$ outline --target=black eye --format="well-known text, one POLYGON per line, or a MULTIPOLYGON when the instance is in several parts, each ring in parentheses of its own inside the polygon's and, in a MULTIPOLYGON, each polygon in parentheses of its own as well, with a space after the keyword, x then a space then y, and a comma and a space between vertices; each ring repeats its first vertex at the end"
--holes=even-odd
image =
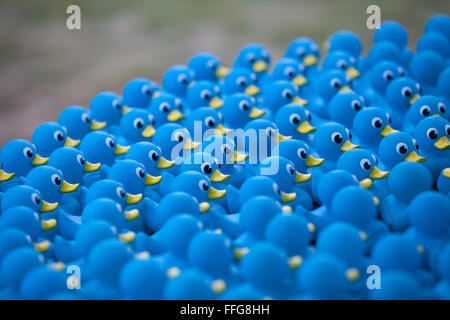
POLYGON ((214 118, 210 116, 209 116, 207 117, 206 117, 204 121, 206 125, 210 127, 214 127, 215 123, 214 118))
POLYGON ((302 159, 306 159, 307 157, 307 153, 305 149, 301 148, 300 147, 297 151, 298 156, 302 159))
POLYGON ((430 128, 429 130, 428 128, 427 135, 429 138, 434 140, 435 139, 438 137, 438 133, 436 129, 434 128, 430 128))
POLYGON ((125 198, 125 191, 120 187, 119 186, 116 190, 117 195, 121 198, 125 198))
POLYGON ((57 174, 53 174, 55 175, 52 175, 51 180, 56 186, 59 186, 61 183, 61 179, 57 174))
POLYGON ((404 76, 405 74, 404 70, 403 69, 399 67, 398 70, 398 71, 400 75, 400 76, 404 76))
POLYGON ((293 124, 299 124, 300 122, 300 116, 297 114, 293 114, 289 117, 289 121, 293 124))
POLYGON ((33 158, 34 154, 32 150, 31 149, 27 147, 28 148, 24 148, 23 153, 26 157, 31 158, 33 158))
POLYGON ((396 148, 397 152, 404 155, 405 154, 408 152, 408 148, 406 144, 404 143, 400 143, 396 145, 396 148))
POLYGON ((84 122, 89 123, 90 123, 90 118, 88 114, 86 113, 84 113, 81 117, 84 122))
POLYGON ((113 149, 115 148, 115 143, 113 139, 109 137, 105 139, 105 142, 107 146, 113 149))
POLYGON ((116 110, 120 110, 121 106, 119 102, 120 101, 114 100, 112 104, 113 106, 116 110))
POLYGON ((166 102, 164 102, 160 104, 159 109, 161 111, 165 113, 169 112, 170 108, 169 104, 166 102))
POLYGON ((151 150, 149 153, 149 158, 153 160, 154 161, 158 161, 159 159, 159 157, 156 151, 155 150, 151 150))
POLYGON ((289 89, 285 89, 284 91, 283 89, 282 96, 288 99, 292 99, 292 93, 289 89))
POLYGON ((391 81, 394 77, 393 78, 393 74, 390 70, 386 70, 385 72, 384 70, 383 77, 383 78, 387 80, 387 81, 391 81))
POLYGON ((79 154, 78 156, 77 154, 77 160, 80 165, 83 166, 85 165, 85 161, 84 157, 79 154))
POLYGON ((441 113, 445 113, 446 111, 445 105, 442 103, 438 103, 438 108, 441 113))
POLYGON ((411 96, 412 95, 412 91, 411 88, 407 87, 403 87, 401 91, 402 95, 406 96, 407 97, 411 96))
POLYGON ((450 126, 448 125, 446 125, 446 129, 447 135, 450 135, 450 126))
POLYGON ((330 81, 330 85, 335 88, 337 89, 340 88, 341 84, 339 79, 335 78, 334 78, 330 81))
POLYGON ((175 99, 175 103, 179 110, 181 110, 183 107, 182 103, 180 99, 175 99))
POLYGON ((311 113, 307 110, 305 110, 305 114, 307 115, 308 120, 310 120, 311 122, 312 116, 311 118, 311 113))
POLYGON ((392 120, 390 115, 386 113, 386 118, 388 119, 389 123, 392 123, 392 120))
POLYGON ((343 60, 339 60, 336 65, 337 65, 337 67, 343 70, 346 70, 346 62, 343 60))
POLYGON ((211 92, 210 94, 209 90, 203 90, 200 94, 201 97, 206 100, 210 100, 211 98, 211 92))
POLYGON ((133 123, 134 127, 140 129, 144 127, 144 123, 143 119, 139 118, 138 118, 136 119, 135 119, 133 123))
POLYGON ((202 164, 201 168, 204 173, 208 175, 211 174, 212 170, 211 165, 208 163, 206 162, 202 164))
POLYGON ((271 137, 273 137, 275 134, 275 130, 272 128, 270 127, 266 129, 266 134, 271 137))
POLYGON ((352 139, 352 134, 351 133, 347 128, 346 130, 347 134, 350 139, 352 139))
POLYGON ((62 132, 60 131, 56 131, 54 134, 54 138, 58 141, 62 141, 64 140, 64 136, 62 132))
POLYGON ((378 129, 382 127, 383 125, 383 123, 381 119, 382 118, 376 117, 372 119, 372 125, 374 128, 378 128, 378 129))
POLYGON ((199 183, 199 188, 204 191, 208 191, 209 187, 207 182, 204 180, 200 180, 199 183))
POLYGON ((331 135, 331 137, 332 141, 336 143, 337 144, 338 144, 342 143, 343 139, 342 135, 340 133, 336 132, 331 135))
POLYGON ((296 174, 295 173, 295 169, 291 166, 293 165, 288 164, 286 167, 288 173, 292 175, 296 174))
POLYGON ((222 148, 222 152, 228 155, 229 154, 231 153, 231 149, 230 146, 226 145, 223 145, 222 148))
POLYGON ((371 165, 369 160, 367 159, 362 159, 360 163, 360 165, 363 170, 367 170, 367 171, 371 169, 371 165))
POLYGON ((32 198, 33 202, 37 204, 38 206, 41 202, 41 200, 38 194, 34 193, 33 195, 32 193, 32 198))
POLYGON ((248 62, 249 61, 252 63, 256 62, 255 61, 255 57, 254 55, 250 53, 250 54, 247 55, 248 62))
POLYGON ((418 142, 414 139, 412 139, 414 145, 417 150, 419 150, 419 146, 418 142))
POLYGON ((184 137, 181 135, 178 136, 178 141, 181 142, 184 140, 184 137))
POLYGON ((250 107, 248 102, 244 100, 239 103, 239 108, 242 110, 249 110, 250 107))
POLYGON ((145 177, 145 173, 143 169, 139 167, 137 168, 136 169, 136 173, 138 177, 143 178, 145 177))
POLYGON ((357 100, 353 100, 351 104, 353 108, 357 111, 361 110, 361 105, 359 101, 357 100))
POLYGON ((430 115, 431 113, 431 108, 429 106, 425 105, 421 107, 420 110, 421 115, 426 116, 426 117, 430 115))
POLYGON ((144 85, 142 88, 142 92, 147 95, 150 96, 151 94, 151 90, 149 85, 144 85))

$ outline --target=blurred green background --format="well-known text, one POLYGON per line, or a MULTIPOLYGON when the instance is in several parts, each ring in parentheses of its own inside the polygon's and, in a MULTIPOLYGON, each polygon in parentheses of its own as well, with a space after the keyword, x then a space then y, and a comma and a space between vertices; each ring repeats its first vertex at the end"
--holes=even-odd
POLYGON ((369 4, 378 4, 381 8, 382 20, 395 19, 402 23, 409 32, 409 46, 413 48, 423 29, 424 22, 434 13, 450 13, 450 0, 424 0, 369 1, 362 0, 340 1, 310 0, 303 1, 235 0, 216 1, 212 0, 162 0, 140 1, 107 0, 85 1, 45 0, 33 1, 1 0, 0 5, 0 147, 10 139, 19 138, 30 139, 35 126, 46 121, 56 121, 59 112, 67 106, 76 104, 88 106, 91 98, 98 92, 108 90, 121 92, 123 85, 132 77, 143 76, 159 81, 165 69, 174 64, 186 64, 190 56, 201 50, 211 51, 221 56, 226 65, 230 64, 239 48, 249 42, 259 42, 269 47, 274 61, 280 57, 289 41, 298 36, 310 36, 321 44, 332 32, 341 29, 350 29, 361 37, 366 52, 372 42, 372 32, 366 28, 366 9, 369 4), (81 7, 82 30, 67 30, 66 25, 66 7, 74 3, 81 7))

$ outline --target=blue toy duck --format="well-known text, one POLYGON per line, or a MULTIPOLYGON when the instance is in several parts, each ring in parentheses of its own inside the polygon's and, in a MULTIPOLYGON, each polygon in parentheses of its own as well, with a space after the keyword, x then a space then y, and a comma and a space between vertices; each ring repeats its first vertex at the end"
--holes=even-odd
MULTIPOLYGON (((117 94, 113 92, 101 92, 93 97, 90 102, 89 109, 91 113, 92 118, 92 123, 91 128, 97 130, 103 129, 114 134, 120 122, 121 116, 131 110, 131 108, 124 106, 122 97, 117 94)), ((68 129, 69 133, 70 131, 69 127, 68 129)))
POLYGON ((53 122, 47 122, 38 126, 34 131, 32 137, 32 142, 36 147, 38 151, 42 156, 47 157, 54 151, 59 148, 64 146, 69 147, 75 147, 80 144, 80 140, 75 140, 69 137, 66 128, 57 123, 53 122))
POLYGON ((355 79, 360 77, 360 72, 356 69, 357 61, 354 56, 347 52, 339 50, 336 50, 329 53, 324 59, 322 65, 322 71, 337 69, 345 71, 345 72, 350 79, 355 79))
POLYGON ((226 96, 231 95, 237 93, 244 93, 249 95, 254 96, 260 93, 260 88, 256 84, 257 77, 255 73, 247 69, 243 68, 233 68, 231 72, 226 76, 222 85, 223 94, 226 96))
POLYGON ((257 118, 261 117, 266 114, 266 111, 256 107, 256 102, 253 97, 246 94, 237 93, 237 94, 230 95, 225 97, 223 106, 220 110, 224 118, 223 120, 226 125, 233 129, 242 128, 250 121, 257 118))
POLYGON ((392 123, 390 115, 381 108, 373 107, 368 107, 357 113, 353 121, 353 130, 355 137, 363 148, 369 149, 375 152, 377 152, 379 144, 383 138, 397 131, 391 127, 391 123, 392 123))
POLYGON ((153 98, 157 96, 161 90, 158 84, 148 79, 144 78, 136 78, 131 80, 124 86, 122 95, 123 97, 122 103, 123 107, 122 112, 124 109, 126 113, 130 108, 140 108, 144 109, 147 108, 153 98))
POLYGON ((273 151, 274 154, 285 158, 293 162, 296 170, 302 173, 307 173, 313 168, 322 165, 325 159, 313 156, 309 147, 307 144, 300 140, 292 139, 288 139, 283 141, 276 145, 273 151))
POLYGON ((438 80, 438 85, 439 91, 441 95, 446 99, 447 105, 450 100, 450 84, 449 86, 450 78, 450 67, 448 68, 447 68, 443 71, 441 73, 438 80))
POLYGON ((215 134, 224 135, 232 131, 223 125, 223 117, 221 112, 209 107, 200 107, 190 112, 186 119, 185 125, 186 129, 190 132, 192 137, 197 141, 208 138, 210 136, 215 134), (201 133, 201 136, 198 134, 201 133))
POLYGON ((358 112, 365 108, 366 104, 364 98, 356 93, 350 92, 343 92, 335 95, 330 101, 328 106, 328 110, 331 120, 335 122, 339 123, 352 130, 354 119, 358 112))
POLYGON ((58 120, 58 124, 66 128, 68 134, 72 139, 76 140, 80 140, 87 134, 92 130, 98 130, 102 129, 106 126, 107 122, 102 122, 98 120, 91 119, 91 114, 88 110, 83 107, 79 106, 71 106, 64 109, 59 115, 58 120))
POLYGON ((188 64, 189 69, 191 69, 194 73, 194 78, 196 81, 203 80, 215 82, 227 76, 230 71, 229 67, 225 67, 222 63, 221 59, 217 56, 209 52, 200 52, 192 56, 188 64))
POLYGON ((183 113, 183 105, 181 99, 175 97, 174 95, 166 93, 162 93, 158 95, 158 97, 154 98, 148 107, 148 112, 153 116, 155 123, 159 126, 169 122, 175 122, 179 121, 185 117, 183 113))
POLYGON ((420 146, 422 153, 428 159, 424 164, 431 172, 435 180, 437 179, 442 169, 448 166, 448 160, 450 152, 450 126, 449 121, 441 117, 428 117, 419 122, 415 131, 415 138, 420 146))
POLYGON ((219 86, 212 82, 203 80, 202 81, 198 81, 188 88, 187 95, 185 100, 187 104, 191 109, 195 109, 201 107, 208 106, 212 108, 217 109, 221 108, 223 104, 223 100, 219 96, 221 95, 219 86))
POLYGON ((419 145, 416 140, 409 135, 403 132, 395 132, 382 139, 379 145, 378 152, 380 159, 387 169, 391 169, 397 164, 403 161, 422 162, 426 161, 425 157, 419 155, 419 145))
POLYGON ((191 154, 189 158, 184 159, 183 163, 181 167, 181 172, 190 171, 196 171, 202 173, 208 177, 213 183, 220 183, 229 180, 231 176, 226 174, 223 174, 220 170, 218 162, 216 158, 207 153, 201 152, 196 152, 191 154))
POLYGON ((360 57, 362 49, 362 45, 360 40, 354 32, 346 30, 341 30, 336 32, 329 36, 324 45, 327 52, 331 52, 336 51, 346 51, 351 54, 354 58, 358 59, 360 57))
POLYGON ((312 116, 308 109, 299 105, 294 103, 290 103, 281 107, 275 115, 275 122, 281 133, 286 136, 290 136, 296 139, 307 141, 312 141, 312 133, 318 129, 311 124, 312 120, 312 116))
POLYGON ((448 271, 448 266, 450 262, 450 245, 447 245, 442 251, 439 258, 438 263, 438 273, 442 276, 442 280, 433 288, 433 292, 441 299, 450 299, 450 275, 448 271))
POLYGON ((94 131, 85 136, 81 142, 79 149, 85 154, 86 160, 92 163, 101 163, 103 168, 104 165, 109 167, 113 165, 115 161, 117 156, 125 154, 128 150, 130 146, 124 146, 117 144, 114 136, 103 131, 94 131))
POLYGON ((427 32, 422 35, 418 40, 416 46, 416 52, 422 52, 428 50, 434 51, 434 52, 439 54, 443 59, 448 59, 450 52, 450 47, 447 38, 442 33, 431 31, 432 32, 427 32))
POLYGON ((265 75, 268 68, 270 66, 271 60, 270 52, 262 44, 251 43, 241 48, 238 54, 233 63, 233 68, 243 68, 248 69, 257 74, 257 77, 260 78, 265 75))
POLYGON ((318 44, 314 40, 305 37, 301 37, 293 40, 288 46, 284 55, 284 57, 294 59, 301 63, 305 66, 306 75, 314 74, 316 71, 316 66, 320 57, 320 49, 318 44))
POLYGON ((427 117, 434 116, 440 116, 448 120, 447 108, 443 100, 435 96, 431 95, 426 95, 420 97, 413 103, 408 111, 402 126, 402 131, 405 131, 409 133, 413 132, 418 123, 422 120, 427 117))
POLYGON ((450 31, 449 33, 448 29, 450 26, 450 17, 446 14, 436 14, 429 18, 425 24, 424 30, 427 32, 433 32, 433 31, 441 33, 447 37, 450 41, 450 31))
POLYGON ((41 200, 41 195, 38 190, 26 185, 19 185, 11 188, 6 191, 3 196, 1 204, 1 211, 3 212, 11 208, 18 206, 24 206, 33 209, 34 212, 39 212, 44 213, 49 212, 54 210, 58 207, 58 203, 50 203, 42 199, 41 200))
POLYGON ((304 74, 305 70, 305 66, 301 63, 294 59, 288 58, 281 58, 275 65, 272 72, 269 80, 274 81, 283 80, 292 82, 296 86, 300 87, 304 86, 308 84, 308 80, 306 78, 304 74))
POLYGON ((439 91, 437 87, 438 80, 441 72, 445 69, 446 65, 446 61, 439 54, 435 52, 430 50, 426 50, 418 53, 412 59, 410 67, 411 72, 415 80, 420 83, 422 87, 425 94, 432 94, 439 95, 439 91))
POLYGON ((170 280, 166 284, 164 290, 164 299, 171 300, 182 300, 186 299, 203 300, 211 300, 216 298, 212 287, 213 281, 208 275, 197 269, 191 268, 180 271, 175 269, 174 275, 170 275, 170 280))
POLYGON ((145 110, 139 109, 133 109, 122 117, 119 128, 120 135, 119 142, 128 145, 143 141, 150 141, 156 130, 155 128, 156 122, 152 114, 145 110))
POLYGON ((194 80, 194 72, 188 69, 188 67, 183 65, 175 65, 166 70, 164 74, 162 80, 163 90, 180 98, 184 98, 188 90, 188 87, 192 85, 194 80))
POLYGON ((283 106, 290 103, 295 103, 304 106, 308 104, 308 101, 300 98, 297 87, 290 82, 283 80, 279 80, 274 82, 267 85, 264 89, 262 96, 263 98, 262 105, 266 108, 270 110, 273 115, 283 106))
POLYGON ((168 160, 163 156, 161 148, 154 144, 149 142, 140 142, 132 145, 128 151, 126 155, 126 159, 134 160, 142 164, 145 168, 147 172, 151 174, 156 176, 160 175, 160 170, 172 168, 176 162, 168 160))
POLYGON ((444 194, 448 195, 450 192, 450 168, 446 167, 448 168, 443 169, 438 179, 437 183, 437 187, 438 191, 444 194))
POLYGON ((55 294, 60 294, 68 291, 66 283, 66 278, 65 273, 42 265, 31 270, 23 279, 20 286, 20 294, 24 299, 33 300, 39 300, 48 299, 55 294))
POLYGON ((394 43, 390 41, 379 41, 372 46, 368 54, 365 58, 360 60, 359 67, 362 72, 368 70, 374 65, 381 61, 386 60, 390 60, 395 62, 399 64, 404 67, 407 67, 409 63, 410 57, 405 58, 403 55, 403 50, 394 43))

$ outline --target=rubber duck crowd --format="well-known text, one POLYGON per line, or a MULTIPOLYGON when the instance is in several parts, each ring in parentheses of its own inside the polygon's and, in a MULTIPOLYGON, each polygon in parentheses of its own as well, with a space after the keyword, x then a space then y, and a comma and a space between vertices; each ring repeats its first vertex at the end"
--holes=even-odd
POLYGON ((330 35, 321 48, 314 40, 302 36, 290 42, 280 60, 274 62, 268 49, 260 44, 249 44, 241 48, 228 69, 217 55, 203 51, 193 56, 187 64, 168 67, 160 82, 138 77, 126 83, 121 94, 103 91, 92 98, 88 107, 68 106, 55 120, 38 125, 29 141, 18 139, 7 142, 0 150, 0 299, 450 299, 450 16, 441 14, 429 18, 413 52, 408 46, 408 31, 398 22, 385 20, 373 35, 374 43, 363 57, 360 39, 353 32, 342 30, 330 35), (235 132, 257 132, 252 138, 235 132))

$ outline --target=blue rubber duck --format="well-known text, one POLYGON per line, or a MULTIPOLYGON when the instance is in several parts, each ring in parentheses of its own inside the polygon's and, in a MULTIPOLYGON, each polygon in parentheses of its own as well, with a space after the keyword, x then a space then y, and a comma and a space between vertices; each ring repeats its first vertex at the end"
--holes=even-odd
POLYGON ((194 84, 194 72, 188 69, 188 67, 183 65, 175 65, 166 70, 164 74, 162 80, 163 90, 180 98, 185 98, 186 94, 189 87, 194 84))
POLYGON ((438 87, 441 94, 446 100, 447 102, 450 101, 450 87, 449 83, 450 77, 450 66, 443 71, 439 77, 438 82, 438 87))
POLYGON ((71 106, 64 109, 59 115, 58 120, 58 124, 66 128, 68 134, 72 139, 76 140, 80 140, 87 134, 92 130, 98 130, 103 129, 107 124, 98 120, 91 119, 91 112, 85 108, 80 106, 71 106))
POLYGON ((121 290, 123 291, 127 298, 143 300, 152 299, 162 299, 166 280, 166 275, 164 271, 158 263, 151 259, 131 259, 122 269, 119 276, 119 282, 121 290))
POLYGON ((154 98, 147 109, 149 113, 153 116, 155 123, 159 126, 169 122, 175 122, 179 121, 185 117, 183 113, 183 107, 182 100, 171 94, 166 93, 162 93, 157 96, 159 97, 154 98))
POLYGON ((388 41, 379 41, 372 46, 366 58, 360 60, 359 68, 363 72, 370 69, 374 65, 381 61, 386 60, 390 60, 395 62, 399 64, 404 67, 408 67, 409 61, 404 61, 404 58, 402 54, 402 49, 398 47, 395 43, 388 41))
POLYGON ((420 146, 422 153, 428 160, 423 164, 430 170, 433 175, 434 179, 437 179, 442 169, 448 166, 448 159, 450 152, 450 126, 449 121, 441 117, 428 117, 419 122, 416 128, 414 136, 420 146))
MULTIPOLYGON (((124 114, 132 109, 124 105, 123 98, 116 93, 112 92, 101 92, 93 97, 90 102, 89 109, 91 113, 92 118, 92 128, 98 130, 103 129, 110 132, 114 132, 119 124, 121 119, 124 114)), ((69 127, 68 129, 69 133, 70 131, 69 127)))
POLYGON ((282 58, 275 64, 269 80, 274 81, 283 80, 292 82, 296 86, 300 87, 304 86, 308 84, 308 80, 306 78, 304 74, 305 70, 305 66, 301 63, 294 59, 288 58, 282 58))
POLYGON ((448 167, 442 170, 437 182, 437 187, 438 191, 444 194, 447 194, 447 196, 450 192, 450 170, 448 167))
MULTIPOLYGON (((10 173, 6 172, 1 168, 3 168, 0 162, 0 185, 1 187, 1 183, 9 181, 15 177, 15 173, 10 173)), ((2 192, 4 188, 1 188, 0 186, 0 189, 2 192)))
POLYGON ((344 153, 338 160, 337 165, 337 169, 345 170, 356 176, 359 182, 365 179, 381 179, 386 178, 389 174, 389 172, 380 170, 377 165, 378 161, 374 154, 364 149, 355 149, 344 153))
POLYGON ((185 159, 181 167, 181 172, 194 171, 199 172, 205 175, 214 183, 220 183, 229 180, 231 176, 227 174, 223 174, 220 170, 218 162, 216 158, 207 153, 201 152, 196 152, 191 154, 191 156, 185 159))
POLYGON ((222 85, 223 94, 226 96, 231 95, 237 93, 244 93, 249 95, 254 96, 260 93, 260 88, 256 84, 256 74, 250 70, 243 68, 233 68, 230 73, 226 76, 222 85))
POLYGON ((122 146, 116 143, 116 140, 114 136, 104 131, 95 131, 86 135, 81 142, 79 149, 85 154, 86 160, 92 163, 101 163, 102 165, 111 166, 113 165, 115 161, 117 156, 125 154, 128 150, 130 146, 122 146))
POLYGON ((130 145, 138 142, 145 141, 150 141, 156 130, 155 128, 156 122, 153 115, 145 110, 141 109, 133 109, 122 117, 119 128, 120 136, 126 145, 130 145))
POLYGON ((450 52, 450 48, 448 40, 442 33, 438 32, 430 31, 432 32, 427 32, 422 35, 418 40, 416 46, 416 52, 422 52, 428 50, 434 51, 434 52, 439 54, 443 59, 448 59, 450 52))
POLYGON ((312 141, 312 133, 318 129, 311 124, 312 120, 312 116, 310 111, 306 108, 294 103, 290 103, 283 106, 276 112, 275 117, 275 122, 279 129, 282 134, 286 136, 291 136, 296 139, 300 139, 306 141, 312 141))
POLYGON ((53 211, 58 207, 58 203, 49 203, 42 199, 39 190, 38 190, 26 185, 17 185, 7 190, 4 194, 2 198, 1 207, 1 211, 3 212, 10 208, 18 206, 24 206, 33 209, 34 212, 39 212, 43 213, 53 211))
POLYGON ((300 140, 292 139, 282 141, 274 147, 273 153, 280 156, 285 158, 293 162, 296 170, 302 173, 307 173, 313 168, 319 166, 323 164, 324 160, 323 158, 318 158, 313 156, 309 147, 307 144, 300 140))
POLYGON ((49 299, 53 295, 63 293, 68 291, 66 281, 66 277, 65 273, 45 266, 38 266, 30 271, 23 279, 20 286, 20 294, 24 299, 37 300, 49 299))
POLYGON ((175 269, 174 276, 170 275, 170 280, 166 283, 164 291, 164 299, 171 300, 182 300, 186 299, 201 300, 211 300, 216 298, 212 286, 213 280, 205 273, 197 269, 191 268, 180 271, 175 269))
MULTIPOLYGON (((370 69, 368 78, 370 85, 379 95, 384 96, 386 89, 390 83, 394 80, 405 76, 405 72, 403 68, 397 63, 391 60, 383 60, 378 62, 370 69)), ((378 101, 373 99, 372 99, 369 101, 378 101)))
POLYGON ((192 56, 188 64, 189 69, 191 69, 194 73, 194 79, 197 81, 201 80, 205 80, 215 82, 225 77, 230 72, 229 68, 224 66, 220 58, 216 55, 209 52, 200 52, 192 56))
POLYGON ((221 98, 220 87, 214 83, 209 81, 202 80, 196 82, 191 86, 189 88, 186 95, 186 102, 188 106, 192 109, 208 106, 212 108, 217 109, 221 108, 223 104, 223 100, 221 98))
POLYGON ((360 40, 358 36, 354 32, 346 30, 341 30, 336 32, 329 36, 324 45, 326 50, 324 50, 329 52, 338 51, 346 51, 351 54, 354 58, 358 59, 360 57, 362 49, 362 45, 360 40))
POLYGON ((54 122, 47 122, 38 126, 34 131, 32 137, 32 142, 36 147, 38 151, 42 156, 47 157, 54 151, 58 148, 65 146, 68 147, 75 147, 80 144, 80 140, 75 140, 69 137, 66 128, 59 124, 54 122))
POLYGON ((264 88, 262 95, 263 99, 262 104, 265 108, 267 108, 274 114, 283 106, 290 103, 295 103, 304 106, 308 104, 307 100, 300 98, 297 87, 290 82, 284 80, 280 80, 269 84, 264 88))
MULTIPOLYGON (((20 139, 16 139, 8 142, 4 145, 0 152, 0 162, 2 165, 2 170, 7 173, 14 173, 16 178, 25 177, 28 173, 34 166, 38 166, 47 163, 48 158, 40 156, 37 152, 35 146, 31 143, 25 140, 20 139)), ((14 178, 10 176, 6 176, 5 179, 14 178)))
POLYGON ((403 231, 410 226, 407 207, 412 200, 419 194, 432 189, 433 183, 433 178, 429 170, 424 166, 416 162, 401 162, 392 169, 388 178, 388 187, 390 194, 380 202, 380 211, 383 221, 389 225, 393 231, 403 231))
POLYGON ((378 152, 380 159, 387 169, 391 169, 397 164, 403 161, 420 162, 426 161, 426 157, 420 156, 419 151, 420 153, 419 145, 416 140, 406 133, 402 132, 395 132, 382 139, 379 145, 378 152))
POLYGON ((402 126, 402 131, 405 131, 409 133, 414 131, 414 129, 419 122, 423 119, 427 117, 434 116, 440 116, 446 119, 448 119, 447 107, 443 100, 435 96, 431 95, 426 95, 420 97, 413 103, 408 111, 402 126))
POLYGON ((212 108, 208 107, 200 107, 190 112, 186 119, 185 124, 186 129, 190 132, 192 137, 197 141, 208 138, 209 136, 217 134, 222 135, 228 134, 231 130, 227 128, 223 125, 223 117, 221 112, 212 108), (201 133, 201 137, 196 137, 196 132, 202 132, 201 133))
POLYGON ((233 63, 233 68, 243 68, 248 69, 257 74, 257 77, 261 78, 260 77, 265 74, 271 62, 271 57, 270 53, 267 48, 260 44, 252 43, 241 48, 238 54, 233 63))
POLYGON ((126 159, 134 160, 142 164, 145 168, 147 172, 153 175, 160 175, 160 170, 172 168, 176 162, 168 160, 163 156, 161 148, 154 144, 149 142, 140 142, 132 145, 128 151, 126 155, 126 159))
POLYGON ((339 123, 329 122, 321 125, 314 134, 313 142, 314 148, 320 155, 326 159, 326 162, 323 167, 325 171, 331 170, 335 169, 337 161, 342 154, 348 151, 359 147, 360 146, 352 143, 352 136, 349 130, 339 123))
POLYGON ((370 290, 369 295, 369 300, 416 300, 424 298, 419 285, 417 278, 404 271, 390 271, 385 274, 383 281, 383 286, 378 290, 370 290))
POLYGON ((250 121, 257 118, 261 117, 266 114, 266 111, 256 107, 256 102, 254 98, 246 94, 237 93, 237 94, 230 95, 225 97, 223 107, 219 110, 223 116, 224 124, 233 129, 242 128, 250 121))
POLYGON ((322 65, 322 71, 336 69, 344 71, 350 79, 354 79, 359 78, 361 74, 357 69, 357 62, 356 58, 346 51, 336 50, 329 53, 324 59, 322 65))
POLYGON ((447 245, 442 251, 439 257, 437 269, 438 269, 438 273, 442 276, 442 280, 432 289, 440 299, 449 299, 450 295, 450 277, 447 266, 449 265, 450 261, 450 245, 447 245))
POLYGON ((25 247, 26 248, 32 248, 32 242, 29 235, 23 231, 19 229, 15 228, 10 228, 12 229, 7 229, 0 232, 0 258, 3 262, 4 257, 8 255, 13 250, 25 247))
POLYGON ((421 87, 417 82, 412 79, 407 77, 404 77, 393 80, 389 85, 386 90, 385 98, 390 107, 392 118, 392 122, 394 127, 401 128, 405 115, 407 111, 414 102, 419 98, 422 91, 421 87))
POLYGON ((388 21, 383 21, 379 29, 376 29, 374 33, 374 42, 376 43, 384 41, 388 41, 393 43, 400 48, 404 48, 407 44, 408 40, 408 35, 406 29, 400 23, 390 20, 386 20, 388 21))
POLYGON ((144 109, 147 108, 153 98, 157 96, 161 90, 161 89, 157 83, 148 79, 144 78, 136 78, 131 80, 127 83, 123 89, 122 112, 124 109, 126 113, 131 108, 140 108, 144 109))
POLYGON ((353 131, 358 141, 362 147, 377 152, 379 144, 383 138, 393 133, 399 131, 392 128, 391 125, 392 121, 390 115, 381 108, 373 107, 369 107, 357 112, 353 121, 353 131))
POLYGON ((306 75, 315 71, 317 63, 320 58, 320 48, 318 44, 313 40, 309 38, 304 37, 294 39, 292 42, 290 42, 283 57, 294 59, 301 63, 305 66, 306 71, 306 75))
POLYGON ((425 24, 424 29, 427 32, 433 32, 433 31, 441 33, 447 37, 450 41, 450 31, 449 33, 448 29, 450 26, 450 17, 446 14, 436 14, 429 18, 425 24))
POLYGON ((412 58, 410 66, 411 73, 416 81, 420 83, 422 87, 425 94, 432 94, 439 95, 439 91, 437 87, 438 80, 441 72, 445 69, 446 65, 446 61, 439 54, 435 52, 430 50, 426 50, 418 53, 412 58))
POLYGON ((335 95, 330 101, 328 107, 329 114, 332 121, 339 123, 350 129, 353 127, 353 122, 355 117, 357 113, 366 107, 365 101, 363 97, 353 92, 343 92, 335 95))
POLYGON ((125 207, 128 205, 133 205, 139 203, 143 197, 142 193, 136 194, 132 194, 125 191, 125 187, 119 182, 113 180, 107 179, 103 179, 91 185, 86 193, 85 204, 88 204, 93 201, 99 198, 105 198, 113 200, 118 203, 123 207, 125 207))

